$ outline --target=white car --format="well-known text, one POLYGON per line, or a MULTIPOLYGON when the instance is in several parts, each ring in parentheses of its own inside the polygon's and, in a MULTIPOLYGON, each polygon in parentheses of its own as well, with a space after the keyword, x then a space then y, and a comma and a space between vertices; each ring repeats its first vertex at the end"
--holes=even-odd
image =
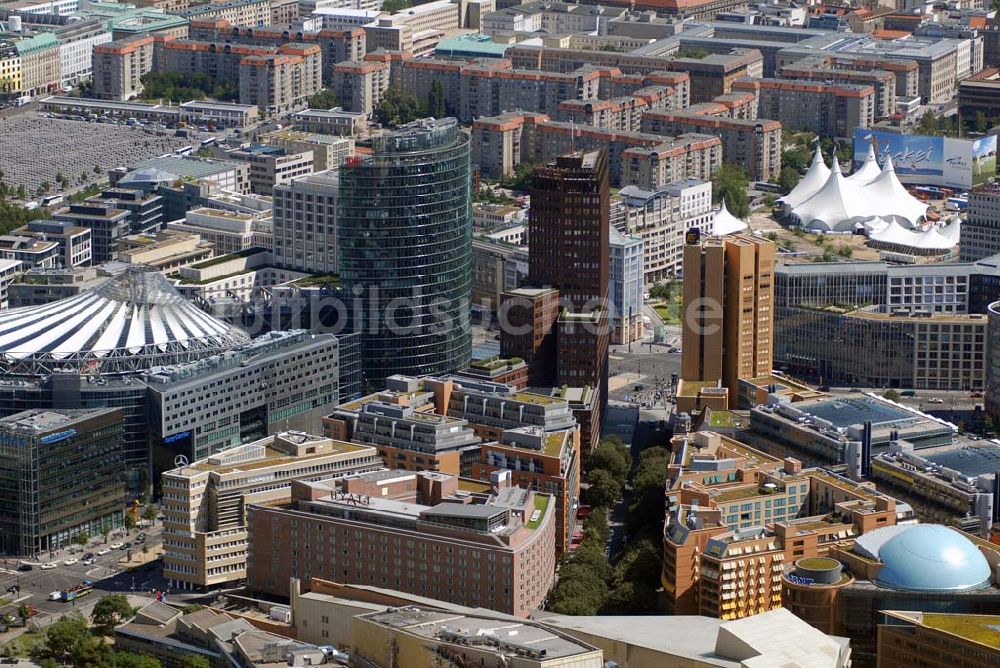
POLYGON ((942 404, 944 403, 943 399, 936 397, 932 397, 928 399, 928 402, 932 404, 942 404))
POLYGON ((109 547, 113 550, 115 550, 119 549, 123 546, 123 542, 112 542, 109 547))
POLYGON ((45 563, 40 565, 40 569, 43 570, 51 570, 56 568, 58 564, 52 563, 45 563))
POLYGON ((71 558, 70 559, 66 559, 63 563, 68 566, 76 564, 79 560, 75 558, 71 558))
POLYGON ((105 548, 103 548, 96 553, 101 556, 111 553, 111 549, 105 548))

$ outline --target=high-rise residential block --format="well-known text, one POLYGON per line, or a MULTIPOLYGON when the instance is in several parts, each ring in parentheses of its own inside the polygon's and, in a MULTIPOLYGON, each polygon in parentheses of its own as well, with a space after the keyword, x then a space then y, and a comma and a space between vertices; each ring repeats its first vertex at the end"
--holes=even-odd
POLYGON ((100 45, 94 47, 92 57, 92 73, 94 96, 101 99, 126 100, 136 97, 142 92, 141 77, 153 69, 154 39, 151 35, 135 39, 124 39, 100 45))
POLYGON ((383 469, 381 460, 373 447, 342 442, 301 432, 281 432, 163 472, 161 477, 164 548, 164 575, 174 588, 204 590, 237 583, 245 579, 247 542, 246 508, 249 503, 287 502, 291 495, 290 488, 292 480, 321 480, 383 469))
POLYGON ((743 79, 733 84, 734 91, 753 91, 758 101, 757 117, 778 120, 786 132, 809 130, 819 135, 845 138, 852 137, 855 129, 873 127, 877 114, 877 96, 875 87, 867 83, 853 84, 849 83, 815 82, 765 78, 761 79, 743 79))
POLYGON ((737 407, 738 379, 768 376, 772 369, 773 283, 775 248, 773 243, 761 237, 744 234, 702 240, 697 233, 689 232, 684 252, 684 267, 682 327, 683 351, 680 386, 677 393, 678 411, 687 411, 707 404, 714 408, 737 407))
POLYGON ((374 140, 371 154, 347 157, 340 171, 340 193, 337 230, 338 256, 341 284, 346 294, 363 303, 364 309, 351 309, 352 325, 363 338, 363 365, 366 378, 375 385, 393 374, 427 375, 456 371, 467 366, 471 356, 472 210, 469 136, 462 132, 454 118, 415 121, 374 140))

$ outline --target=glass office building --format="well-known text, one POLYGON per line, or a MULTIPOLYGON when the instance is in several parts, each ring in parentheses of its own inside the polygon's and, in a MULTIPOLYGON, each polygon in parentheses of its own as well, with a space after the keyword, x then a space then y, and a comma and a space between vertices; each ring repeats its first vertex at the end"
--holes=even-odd
POLYGON ((391 374, 419 375, 448 373, 466 367, 471 357, 470 318, 472 263, 471 165, 469 139, 454 119, 427 119, 410 123, 374 141, 371 155, 347 157, 341 165, 338 231, 340 278, 354 331, 361 332, 363 369, 367 383, 378 387, 391 374))

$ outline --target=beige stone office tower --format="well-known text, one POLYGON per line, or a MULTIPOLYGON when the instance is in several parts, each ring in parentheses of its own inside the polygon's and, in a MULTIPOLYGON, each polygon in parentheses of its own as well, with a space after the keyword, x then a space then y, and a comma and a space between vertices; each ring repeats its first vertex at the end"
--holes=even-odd
POLYGON ((747 234, 735 234, 720 238, 703 239, 695 232, 689 232, 684 252, 682 331, 683 350, 680 386, 677 391, 678 411, 688 411, 705 406, 715 409, 736 408, 738 399, 738 379, 767 377, 772 371, 772 359, 774 243, 763 238, 747 234))

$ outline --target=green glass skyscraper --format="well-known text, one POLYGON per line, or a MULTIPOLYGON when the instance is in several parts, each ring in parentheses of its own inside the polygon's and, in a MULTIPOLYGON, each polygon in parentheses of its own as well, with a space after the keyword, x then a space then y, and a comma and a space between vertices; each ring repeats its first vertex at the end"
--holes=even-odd
POLYGON ((471 167, 469 137, 450 119, 416 121, 374 140, 371 155, 346 157, 341 167, 338 219, 338 260, 343 294, 352 302, 348 308, 352 328, 361 333, 363 369, 367 383, 376 387, 391 374, 423 375, 452 372, 467 366, 471 355, 470 320, 472 261, 471 167))

